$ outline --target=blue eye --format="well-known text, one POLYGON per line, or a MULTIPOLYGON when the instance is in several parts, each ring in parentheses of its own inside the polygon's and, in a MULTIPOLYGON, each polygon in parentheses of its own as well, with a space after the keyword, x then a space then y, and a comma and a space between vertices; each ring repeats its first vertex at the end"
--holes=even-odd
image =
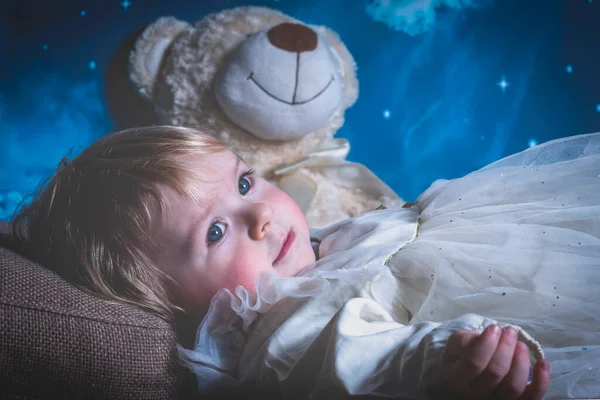
POLYGON ((218 222, 211 225, 208 231, 207 240, 209 244, 212 243, 219 241, 222 237, 224 233, 226 228, 224 224, 218 222))
POLYGON ((251 187, 251 182, 249 178, 248 180, 248 176, 252 174, 254 172, 252 170, 247 172, 241 176, 238 182, 238 189, 240 194, 243 195, 247 194, 251 187))

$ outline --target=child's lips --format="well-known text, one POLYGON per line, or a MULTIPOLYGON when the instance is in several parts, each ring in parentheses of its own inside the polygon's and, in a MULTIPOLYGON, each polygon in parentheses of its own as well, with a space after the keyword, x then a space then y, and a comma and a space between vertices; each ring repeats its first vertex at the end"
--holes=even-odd
POLYGON ((293 231, 291 229, 283 241, 281 249, 276 259, 275 259, 273 263, 274 265, 276 264, 285 257, 292 245, 295 239, 295 235, 293 231))

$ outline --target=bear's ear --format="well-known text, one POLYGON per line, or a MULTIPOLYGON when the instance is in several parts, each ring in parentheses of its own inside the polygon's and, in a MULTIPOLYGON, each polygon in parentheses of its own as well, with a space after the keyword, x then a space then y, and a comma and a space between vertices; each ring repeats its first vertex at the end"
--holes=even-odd
POLYGON ((176 38, 185 30, 192 27, 187 22, 181 21, 173 17, 162 17, 147 27, 139 37, 130 55, 129 64, 129 74, 130 78, 137 87, 140 94, 148 99, 152 99, 153 87, 162 64, 165 55, 169 47, 176 38))
POLYGON ((339 66, 339 73, 343 80, 343 85, 344 101, 345 107, 351 107, 357 99, 358 95, 358 80, 356 74, 356 63, 353 57, 336 32, 329 28, 328 27, 311 25, 311 28, 318 32, 319 36, 325 40, 334 56, 338 62, 339 66))

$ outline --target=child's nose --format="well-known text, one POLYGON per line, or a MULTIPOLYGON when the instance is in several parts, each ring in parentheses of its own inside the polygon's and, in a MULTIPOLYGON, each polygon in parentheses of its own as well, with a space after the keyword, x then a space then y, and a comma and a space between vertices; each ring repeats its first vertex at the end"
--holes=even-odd
POLYGON ((260 240, 264 238, 272 220, 273 214, 273 210, 271 206, 263 203, 255 203, 250 206, 249 215, 250 220, 249 229, 249 233, 250 237, 254 240, 260 240))

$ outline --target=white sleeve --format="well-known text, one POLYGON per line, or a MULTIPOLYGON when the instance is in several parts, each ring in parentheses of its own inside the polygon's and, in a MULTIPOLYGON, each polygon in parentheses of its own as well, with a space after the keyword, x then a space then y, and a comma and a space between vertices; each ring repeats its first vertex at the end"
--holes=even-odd
MULTIPOLYGON (((277 374, 279 388, 287 399, 329 399, 366 394, 397 398, 425 398, 427 388, 442 382, 441 359, 443 349, 453 331, 463 329, 481 331, 495 321, 471 313, 444 323, 425 322, 407 326, 395 322, 383 308, 374 301, 364 298, 354 298, 346 303, 311 343, 299 354, 296 347, 291 352, 296 354, 296 360, 285 375, 277 374)), ((253 371, 264 378, 271 373, 262 369, 271 365, 273 354, 269 354, 260 367, 253 371)))

